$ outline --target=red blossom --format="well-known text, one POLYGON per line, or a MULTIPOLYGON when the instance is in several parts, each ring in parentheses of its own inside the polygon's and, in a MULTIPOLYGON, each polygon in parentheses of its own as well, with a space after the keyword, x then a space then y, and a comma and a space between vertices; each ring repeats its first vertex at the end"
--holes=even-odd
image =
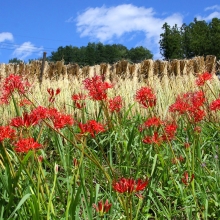
POLYGON ((26 80, 23 80, 21 76, 12 74, 11 74, 4 80, 2 88, 2 93, 0 99, 2 104, 3 103, 8 104, 9 100, 10 96, 11 98, 12 93, 16 91, 20 94, 25 94, 25 92, 27 92, 30 87, 30 83, 26 80))
POLYGON ((51 103, 55 101, 55 96, 56 96, 60 93, 61 89, 59 88, 56 89, 56 92, 54 89, 50 88, 48 88, 47 91, 49 93, 50 97, 49 98, 49 102, 51 102, 51 103))
POLYGON ((38 106, 38 107, 31 111, 30 115, 36 115, 38 119, 38 120, 42 120, 47 118, 48 116, 49 118, 49 109, 46 108, 41 106, 38 106))
POLYGON ((147 136, 143 139, 143 143, 148 144, 155 144, 160 145, 163 140, 162 137, 159 136, 158 132, 154 132, 153 136, 147 136))
POLYGON ((0 126, 0 142, 4 141, 6 139, 11 139, 15 137, 15 130, 14 130, 9 126, 0 126))
POLYGON ((136 101, 140 103, 144 108, 154 107, 156 104, 156 97, 151 88, 147 87, 143 87, 139 89, 136 93, 135 97, 136 101))
POLYGON ((83 83, 85 87, 89 92, 89 96, 94 100, 100 101, 101 100, 106 100, 107 98, 107 89, 114 87, 110 84, 110 83, 102 81, 102 77, 97 75, 96 75, 91 78, 86 78, 83 82, 83 83))
POLYGON ((191 175, 191 179, 189 179, 189 175, 187 171, 185 171, 183 175, 183 178, 181 179, 183 183, 187 186, 192 182, 194 178, 194 174, 191 175))
POLYGON ((169 141, 174 139, 176 131, 177 131, 177 127, 178 127, 176 123, 174 122, 173 122, 169 124, 166 124, 164 128, 165 134, 163 134, 162 139, 165 141, 169 141))
POLYGON ((74 123, 74 121, 71 115, 69 115, 58 113, 60 114, 53 115, 55 116, 51 118, 53 122, 55 128, 58 129, 65 128, 63 127, 70 125, 68 126, 72 126, 74 123))
POLYGON ((97 122, 94 120, 89 120, 87 123, 83 124, 84 123, 79 123, 79 127, 81 131, 81 134, 84 134, 89 133, 91 136, 92 137, 94 138, 95 136, 95 134, 97 134, 101 132, 104 132, 105 130, 104 124, 103 126, 101 123, 97 122))
POLYGON ((11 119, 10 125, 14 127, 25 127, 27 128, 38 124, 39 121, 37 115, 30 114, 30 115, 26 113, 24 113, 22 118, 21 116, 18 117, 14 117, 16 118, 11 119))
POLYGON ((111 208, 112 204, 109 203, 107 199, 105 203, 103 203, 102 199, 101 201, 98 202, 98 206, 95 204, 93 204, 93 208, 95 208, 95 210, 101 215, 99 216, 103 216, 103 214, 107 214, 105 213, 109 212, 110 208, 111 208))
POLYGON ((118 192, 119 193, 127 193, 129 194, 136 193, 136 192, 144 190, 147 185, 148 185, 149 181, 148 179, 144 180, 138 179, 137 181, 131 178, 125 179, 127 178, 121 178, 118 182, 114 181, 112 185, 114 190, 118 192))
POLYGON ((160 118, 153 116, 155 117, 148 118, 144 123, 145 126, 148 127, 152 127, 153 126, 157 127, 161 125, 162 125, 163 122, 160 120, 160 118))
POLYGON ((121 96, 117 96, 109 100, 109 108, 111 112, 119 112, 121 110, 122 106, 122 100, 121 96))
POLYGON ((203 92, 204 91, 197 91, 195 92, 190 92, 186 93, 181 96, 178 96, 174 104, 173 104, 169 107, 169 111, 172 112, 177 112, 180 114, 187 114, 193 122, 197 122, 201 121, 204 117, 205 115, 205 111, 201 109, 203 106, 205 102, 205 96, 203 92))
POLYGON ((220 109, 220 98, 219 98, 215 100, 211 103, 209 108, 211 109, 209 110, 216 111, 220 109))
POLYGON ((27 138, 25 139, 21 139, 14 145, 16 146, 15 151, 21 153, 27 153, 28 151, 37 149, 42 147, 42 145, 37 142, 34 142, 36 141, 32 138, 27 138))
POLYGON ((196 85, 198 86, 202 86, 206 83, 205 82, 212 79, 212 75, 208 72, 206 72, 201 74, 200 74, 196 80, 196 85))
POLYGON ((85 107, 85 103, 84 100, 86 99, 86 95, 85 95, 81 93, 77 94, 73 94, 72 96, 72 99, 76 108, 80 109, 85 107))
POLYGON ((32 102, 27 99, 24 99, 20 101, 19 106, 23 107, 22 106, 32 105, 32 102))

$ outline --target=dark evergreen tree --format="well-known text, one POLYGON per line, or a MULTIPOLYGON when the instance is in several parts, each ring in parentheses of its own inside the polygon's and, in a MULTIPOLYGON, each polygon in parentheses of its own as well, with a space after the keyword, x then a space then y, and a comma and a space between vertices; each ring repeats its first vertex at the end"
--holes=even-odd
POLYGON ((210 30, 208 24, 204 21, 198 21, 195 17, 194 22, 189 23, 189 39, 190 37, 189 45, 191 52, 191 56, 203 56, 210 55, 211 51, 211 47, 210 30))
POLYGON ((134 63, 138 63, 146 59, 151 59, 153 58, 153 54, 147 49, 141 46, 140 47, 132 48, 129 50, 129 54, 128 56, 131 62, 132 61, 134 63))
POLYGON ((176 25, 171 28, 167 23, 165 23, 162 28, 164 31, 165 32, 161 34, 160 37, 161 38, 159 42, 160 46, 160 51, 165 60, 172 59, 179 59, 183 58, 183 52, 181 46, 182 39, 181 37, 181 33, 179 29, 176 25))
POLYGON ((211 46, 210 53, 211 55, 215 55, 219 61, 220 57, 220 19, 216 18, 213 18, 209 25, 210 32, 210 36, 211 46))
POLYGON ((17 58, 12 58, 14 59, 10 59, 9 62, 10 63, 14 63, 18 64, 23 62, 23 61, 17 58))

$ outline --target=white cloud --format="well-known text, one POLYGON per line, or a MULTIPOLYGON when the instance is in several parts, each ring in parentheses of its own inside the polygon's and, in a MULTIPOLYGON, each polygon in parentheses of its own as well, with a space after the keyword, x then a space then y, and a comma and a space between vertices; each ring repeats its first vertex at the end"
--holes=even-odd
POLYGON ((7 40, 9 41, 13 41, 13 35, 11 33, 7 32, 4 32, 0 33, 0 42, 3 42, 7 40))
POLYGON ((219 5, 215 5, 213 6, 207 7, 204 9, 205 11, 210 10, 215 10, 220 11, 220 6, 219 5))
POLYGON ((145 39, 139 43, 144 43, 145 45, 141 44, 146 47, 156 54, 158 54, 159 50, 159 43, 160 35, 162 31, 161 28, 166 21, 170 26, 176 25, 181 26, 182 24, 183 16, 177 13, 171 15, 163 18, 158 17, 152 8, 139 7, 129 4, 125 4, 112 7, 104 7, 88 8, 82 13, 77 16, 76 21, 77 29, 81 37, 85 37, 86 36, 98 40, 102 42, 108 42, 115 38, 119 39, 121 37, 125 34, 129 33, 133 34, 136 32, 141 32, 145 34, 145 39))
POLYGON ((206 16, 199 16, 201 15, 196 16, 197 18, 197 20, 203 20, 207 21, 207 22, 212 20, 214 18, 220 18, 220 7, 219 5, 215 5, 213 6, 207 7, 203 10, 206 11, 211 10, 215 10, 215 11, 206 16))
POLYGON ((43 47, 39 47, 33 46, 35 45, 30 42, 24 42, 22 45, 18 46, 17 47, 14 51, 12 55, 17 58, 23 60, 29 56, 30 56, 34 53, 38 53, 38 55, 42 55, 43 47))
POLYGON ((216 12, 218 11, 214 12, 205 17, 199 16, 197 16, 197 20, 203 20, 207 21, 207 22, 212 20, 214 18, 219 18, 220 20, 220 12, 216 12))
POLYGON ((65 22, 70 23, 75 21, 76 20, 72 17, 70 17, 70 18, 65 21, 65 22))

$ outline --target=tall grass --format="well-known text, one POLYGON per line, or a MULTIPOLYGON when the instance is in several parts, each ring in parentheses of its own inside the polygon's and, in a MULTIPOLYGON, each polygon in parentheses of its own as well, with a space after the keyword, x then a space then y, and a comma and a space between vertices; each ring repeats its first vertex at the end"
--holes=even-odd
MULTIPOLYGON (((141 82, 136 78, 123 80, 119 78, 112 89, 107 90, 108 99, 120 94, 123 100, 121 111, 111 113, 107 100, 94 101, 91 97, 87 99, 85 108, 77 109, 71 98, 73 94, 81 92, 87 94, 88 90, 83 87, 83 80, 78 79, 53 81, 45 80, 41 86, 35 82, 30 91, 20 95, 17 90, 11 94, 9 104, 1 104, 0 112, 2 116, 1 137, 5 135, 4 127, 8 125, 15 130, 15 135, 4 139, 0 143, 0 219, 138 219, 218 219, 220 214, 219 182, 220 180, 219 163, 219 112, 209 110, 210 103, 219 97, 219 82, 215 76, 202 87, 197 88, 193 74, 184 76, 157 77, 141 82), (207 114, 202 121, 193 122, 188 114, 180 115, 174 114, 169 111, 169 107, 174 103, 178 95, 189 92, 198 91, 201 88, 205 94, 205 103, 203 107, 207 114), (11 120, 16 117, 21 117, 25 112, 29 114, 39 106, 45 106, 48 110, 56 108, 59 112, 59 118, 67 114, 75 120, 73 125, 68 121, 58 121, 65 124, 60 128, 55 126, 53 117, 40 119, 37 124, 29 126, 11 126, 11 120), (135 97, 138 90, 145 86, 151 88, 157 97, 156 105, 150 108, 144 108, 136 101, 135 97), (16 150, 20 139, 32 138, 42 146, 23 153, 16 150), (159 118, 164 122, 157 127, 151 126, 140 129, 146 121, 154 116, 159 118), (61 89, 54 102, 49 102, 48 88, 61 89), (27 98, 31 105, 19 106, 20 101, 27 98), (156 131, 159 135, 159 140, 151 139, 156 131), (91 119, 96 124, 92 127, 87 126, 91 119), (174 131, 168 130, 168 125, 172 125, 174 131), (93 135, 91 129, 99 130, 93 135), (172 133, 172 138, 167 137, 172 133)), ((30 146, 26 143, 23 148, 30 146)))

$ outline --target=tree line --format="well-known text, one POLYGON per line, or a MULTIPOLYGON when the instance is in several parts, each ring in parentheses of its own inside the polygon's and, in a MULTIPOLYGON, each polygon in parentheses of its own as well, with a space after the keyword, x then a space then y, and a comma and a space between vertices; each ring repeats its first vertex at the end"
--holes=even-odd
POLYGON ((215 55, 220 60, 220 19, 214 18, 208 23, 205 21, 198 21, 195 17, 194 21, 187 25, 184 23, 180 28, 176 24, 172 27, 166 23, 162 26, 163 32, 160 36, 160 52, 162 56, 163 56, 165 60, 176 59, 189 59, 193 57, 198 56, 215 55))
POLYGON ((145 59, 152 59, 153 55, 150 51, 142 46, 137 47, 129 49, 121 44, 114 44, 110 45, 110 44, 105 45, 99 42, 100 43, 88 43, 88 45, 80 47, 72 46, 59 47, 57 51, 51 53, 51 56, 48 57, 49 61, 57 61, 64 60, 65 64, 72 63, 76 63, 83 66, 90 65, 90 66, 102 63, 108 63, 112 64, 120 60, 125 59, 131 62, 136 63, 140 62, 145 59))

